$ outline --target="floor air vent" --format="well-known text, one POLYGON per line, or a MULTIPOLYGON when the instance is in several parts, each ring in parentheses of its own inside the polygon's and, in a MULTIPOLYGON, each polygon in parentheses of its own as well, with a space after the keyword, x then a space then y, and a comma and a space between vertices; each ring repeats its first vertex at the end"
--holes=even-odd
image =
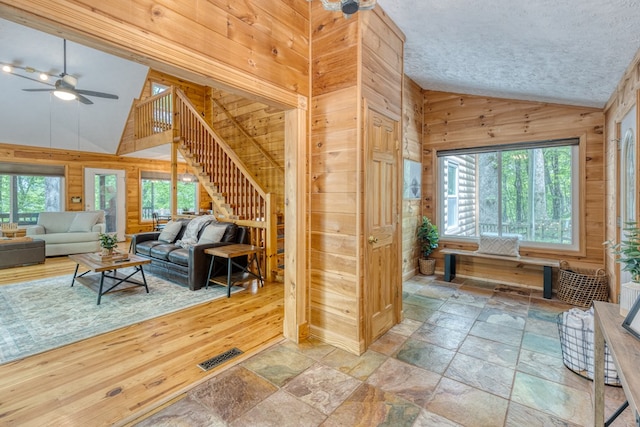
POLYGON ((207 371, 243 353, 242 351, 236 348, 233 348, 198 364, 199 367, 205 371, 207 371))

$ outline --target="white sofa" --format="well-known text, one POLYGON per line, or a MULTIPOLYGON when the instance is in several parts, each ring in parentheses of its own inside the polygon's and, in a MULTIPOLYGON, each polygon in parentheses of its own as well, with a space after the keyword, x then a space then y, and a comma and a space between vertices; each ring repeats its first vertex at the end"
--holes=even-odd
POLYGON ((45 256, 69 255, 70 254, 96 252, 100 250, 99 241, 99 234, 106 231, 105 215, 104 211, 66 211, 64 212, 40 212, 36 225, 26 226, 26 232, 27 236, 45 241, 45 256))

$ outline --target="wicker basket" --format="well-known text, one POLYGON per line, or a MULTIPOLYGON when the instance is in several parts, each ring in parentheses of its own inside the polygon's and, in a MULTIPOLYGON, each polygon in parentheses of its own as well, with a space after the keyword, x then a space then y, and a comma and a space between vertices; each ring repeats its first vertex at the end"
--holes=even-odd
POLYGON ((565 261, 561 261, 558 277, 558 291, 557 296, 561 300, 576 306, 585 307, 590 307, 594 300, 601 301, 608 301, 608 279, 604 269, 599 269, 595 270, 591 269, 569 268, 569 264, 565 261))
POLYGON ((419 260, 419 269, 421 274, 426 275, 433 275, 435 272, 435 259, 425 258, 427 259, 421 258, 419 260))

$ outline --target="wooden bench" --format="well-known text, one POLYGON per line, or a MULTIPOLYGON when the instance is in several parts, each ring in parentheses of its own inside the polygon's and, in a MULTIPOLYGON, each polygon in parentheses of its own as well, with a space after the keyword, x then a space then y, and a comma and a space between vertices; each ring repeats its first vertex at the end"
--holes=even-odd
POLYGON ((444 280, 449 282, 455 277, 456 263, 456 256, 463 256, 480 258, 507 261, 536 266, 542 266, 544 270, 543 289, 543 297, 549 300, 552 296, 552 268, 559 268, 560 264, 559 260, 519 256, 508 256, 482 253, 475 251, 455 249, 443 249, 439 252, 444 255, 444 280))

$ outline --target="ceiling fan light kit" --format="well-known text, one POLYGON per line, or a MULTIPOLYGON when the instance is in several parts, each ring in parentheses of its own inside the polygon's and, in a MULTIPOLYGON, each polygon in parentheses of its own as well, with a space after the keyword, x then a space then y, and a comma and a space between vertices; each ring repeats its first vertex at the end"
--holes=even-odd
POLYGON ((377 4, 377 0, 341 0, 335 1, 325 0, 321 0, 324 9, 330 11, 341 11, 346 19, 360 10, 370 10, 374 8, 377 4))
POLYGON ((34 92, 50 92, 59 99, 67 101, 77 100, 83 104, 90 105, 94 103, 86 97, 88 96, 111 99, 120 99, 117 95, 89 90, 83 90, 76 87, 78 80, 76 77, 67 73, 66 60, 66 40, 63 39, 63 57, 64 63, 63 72, 57 76, 46 72, 40 71, 32 67, 9 64, 2 64, 2 70, 12 75, 36 82, 45 84, 53 88, 47 89, 22 89, 23 91, 34 92), (16 72, 16 70, 21 70, 25 73, 31 74, 38 73, 39 80, 16 72), (55 84, 47 83, 48 77, 57 78, 55 84))
POLYGON ((53 95, 62 100, 69 101, 77 99, 77 97, 75 94, 64 89, 57 89, 53 91, 53 95))
POLYGON ((38 70, 33 67, 27 66, 23 66, 12 64, 1 64, 2 71, 16 76, 21 77, 28 79, 36 80, 26 75, 19 74, 20 70, 26 74, 38 74, 38 78, 42 81, 47 81, 51 77, 55 77, 47 72, 38 70))

